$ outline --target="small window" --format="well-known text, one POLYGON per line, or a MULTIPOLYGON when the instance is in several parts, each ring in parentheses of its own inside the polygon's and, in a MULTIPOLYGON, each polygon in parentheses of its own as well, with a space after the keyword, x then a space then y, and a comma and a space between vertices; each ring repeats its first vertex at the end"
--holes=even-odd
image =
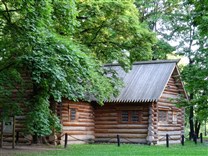
POLYGON ((70 121, 75 121, 76 119, 76 109, 75 108, 71 108, 70 111, 70 121))
POLYGON ((177 124, 177 116, 178 116, 177 112, 173 112, 173 116, 172 120, 173 124, 177 124))
POLYGON ((141 112, 139 111, 121 111, 120 122, 125 123, 136 123, 141 122, 141 112))
POLYGON ((131 114, 131 121, 134 122, 139 122, 139 113, 136 111, 132 111, 131 114))
POLYGON ((11 116, 9 119, 5 121, 4 119, 3 124, 3 128, 4 126, 3 131, 5 133, 12 133, 13 129, 13 119, 11 116))
POLYGON ((129 115, 128 111, 122 111, 121 117, 121 121, 124 122, 128 122, 129 120, 129 115))
POLYGON ((167 122, 167 111, 159 111, 158 120, 161 122, 167 122))

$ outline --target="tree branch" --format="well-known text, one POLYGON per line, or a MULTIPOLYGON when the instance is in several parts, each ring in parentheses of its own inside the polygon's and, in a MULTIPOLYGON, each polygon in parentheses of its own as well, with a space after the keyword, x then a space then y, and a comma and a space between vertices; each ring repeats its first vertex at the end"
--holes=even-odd
POLYGON ((4 13, 7 12, 5 13, 12 12, 16 12, 22 10, 20 9, 16 9, 12 10, 1 10, 0 13, 4 13))
POLYGON ((6 12, 8 16, 7 16, 3 14, 3 15, 7 20, 10 24, 11 22, 11 18, 9 12, 9 10, 5 1, 3 0, 1 0, 3 4, 4 5, 6 10, 4 11, 6 12))
POLYGON ((101 30, 102 29, 105 22, 104 20, 99 27, 91 41, 91 43, 97 38, 98 34, 101 30))

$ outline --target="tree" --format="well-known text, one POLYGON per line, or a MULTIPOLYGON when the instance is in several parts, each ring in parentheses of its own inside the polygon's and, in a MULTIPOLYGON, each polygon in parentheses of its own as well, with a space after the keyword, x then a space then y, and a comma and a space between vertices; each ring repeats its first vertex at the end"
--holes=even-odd
POLYGON ((207 57, 206 46, 207 40, 201 35, 199 27, 195 23, 195 17, 196 13, 194 13, 194 5, 183 2, 179 8, 180 10, 172 15, 169 16, 169 21, 171 21, 170 29, 174 30, 170 34, 170 39, 174 40, 179 42, 177 49, 178 54, 185 56, 189 59, 189 64, 184 68, 182 72, 182 76, 185 82, 185 87, 188 92, 189 96, 189 102, 184 104, 183 106, 187 107, 189 111, 189 117, 190 131, 192 135, 195 133, 198 135, 201 123, 206 118, 206 111, 202 110, 203 107, 207 105, 207 79, 206 81, 207 73, 207 59, 203 59, 207 57))
POLYGON ((176 49, 176 54, 187 57, 189 60, 189 64, 183 68, 182 75, 190 100, 189 102, 185 101, 181 102, 181 106, 187 107, 187 113, 189 116, 190 130, 191 134, 198 133, 200 128, 200 125, 207 117, 206 109, 202 109, 207 107, 207 77, 208 73, 207 64, 207 16, 208 8, 207 1, 201 0, 194 1, 192 0, 184 0, 180 1, 176 0, 170 0, 158 1, 152 0, 147 2, 142 0, 136 0, 136 4, 139 11, 141 15, 140 18, 140 22, 148 24, 150 29, 156 32, 159 38, 159 40, 154 47, 153 52, 153 59, 165 59, 168 53, 170 53, 176 49), (176 46, 171 48, 167 42, 172 43, 178 43, 176 46))
POLYGON ((188 0, 187 3, 193 6, 193 12, 194 16, 193 17, 193 25, 194 25, 198 28, 199 32, 199 36, 200 38, 199 43, 198 41, 199 47, 197 52, 195 55, 195 61, 198 66, 198 72, 197 70, 198 79, 198 83, 197 87, 199 92, 198 93, 197 102, 198 102, 197 112, 198 118, 202 119, 199 121, 201 121, 205 120, 205 124, 207 119, 208 116, 207 116, 208 94, 208 81, 207 77, 208 73, 208 51, 207 47, 208 39, 207 27, 208 21, 208 15, 207 17, 208 11, 208 2, 204 0, 199 0, 195 1, 191 0, 188 0))
POLYGON ((78 15, 78 19, 80 23, 78 30, 75 35, 78 40, 88 47, 93 55, 104 63, 108 63, 116 60, 123 65, 127 65, 130 59, 131 63, 135 61, 151 59, 152 46, 156 40, 153 33, 148 30, 146 25, 139 22, 139 16, 138 11, 133 3, 133 0, 125 1, 119 0, 115 1, 109 0, 99 0, 83 1, 79 0, 77 5, 79 14, 78 15), (127 51, 129 53, 130 57, 124 53, 127 51))
POLYGON ((142 23, 146 23, 152 31, 154 31, 157 35, 158 40, 157 44, 153 47, 153 53, 152 58, 153 60, 160 59, 167 59, 167 55, 170 54, 176 50, 176 48, 169 43, 168 41, 167 34, 171 31, 167 29, 170 25, 170 22, 168 18, 169 15, 174 13, 178 8, 179 5, 181 1, 177 0, 152 0, 148 1, 148 3, 144 0, 136 0, 135 3, 141 16, 140 15, 139 21, 142 23))
MULTIPOLYGON (((27 127, 29 133, 35 135, 42 136, 51 134, 51 125, 59 128, 57 119, 49 108, 51 99, 59 103, 63 97, 74 100, 90 100, 89 97, 95 97, 100 104, 106 99, 117 93, 118 86, 122 83, 116 76, 116 74, 102 68, 103 64, 108 62, 117 61, 125 65, 136 60, 141 60, 150 58, 151 54, 151 47, 154 43, 156 37, 146 27, 138 22, 138 14, 132 1, 125 2, 121 1, 112 1, 108 0, 90 1, 58 0, 33 0, 29 1, 25 0, 6 0, 0 0, 0 20, 1 24, 0 29, 0 73, 6 79, 0 79, 0 92, 3 93, 7 88, 3 81, 7 81, 13 88, 20 88, 23 93, 27 92, 27 85, 32 88, 32 92, 28 95, 31 100, 26 102, 25 98, 20 102, 28 108, 27 120, 28 118, 27 127), (16 80, 16 76, 20 79, 14 84, 9 78, 16 80), (124 54, 124 50, 130 53, 130 57, 124 54), (107 77, 103 75, 110 73, 113 76, 107 77), (25 82, 24 74, 30 80, 25 82), (15 71, 10 73, 6 71, 15 71)), ((0 99, 0 104, 12 97, 12 90, 7 96, 0 99)), ((8 102, 3 107, 4 111, 7 110, 8 102)))

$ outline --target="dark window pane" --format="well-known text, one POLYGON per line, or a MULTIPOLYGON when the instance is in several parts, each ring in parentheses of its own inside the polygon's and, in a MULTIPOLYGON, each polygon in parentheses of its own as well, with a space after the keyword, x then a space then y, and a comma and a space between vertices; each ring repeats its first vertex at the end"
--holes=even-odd
POLYGON ((122 111, 121 117, 121 121, 124 122, 128 122, 128 111, 122 111))
POLYGON ((132 111, 131 117, 131 121, 134 122, 139 122, 139 113, 136 111, 132 111))
POLYGON ((76 118, 76 109, 72 108, 70 112, 70 117, 71 121, 74 121, 76 118))

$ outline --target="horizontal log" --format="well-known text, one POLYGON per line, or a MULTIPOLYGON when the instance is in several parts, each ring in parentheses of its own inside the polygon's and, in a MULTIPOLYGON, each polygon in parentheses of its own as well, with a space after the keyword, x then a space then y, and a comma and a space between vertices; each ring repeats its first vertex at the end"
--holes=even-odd
POLYGON ((128 133, 135 134, 147 134, 147 129, 129 129, 131 130, 127 129, 95 129, 95 133, 105 133, 103 134, 108 133, 120 133, 118 134, 122 133, 122 134, 126 133, 130 134, 128 133))
POLYGON ((86 113, 85 111, 85 113, 77 111, 77 116, 78 114, 79 118, 89 118, 94 117, 94 113, 93 112, 89 113, 86 113))
POLYGON ((163 99, 166 98, 178 99, 178 96, 174 94, 169 94, 163 93, 161 97, 159 97, 163 99))
POLYGON ((179 92, 178 91, 176 92, 166 90, 165 89, 163 93, 168 94, 179 95, 179 92))
POLYGON ((117 107, 116 110, 119 111, 125 110, 126 111, 133 111, 131 110, 140 111, 144 111, 144 108, 140 106, 132 106, 134 107, 130 106, 132 107, 128 106, 124 106, 126 107, 117 107))
POLYGON ((117 112, 113 113, 112 112, 108 113, 103 113, 95 111, 95 115, 97 118, 100 117, 117 117, 118 113, 117 112))
POLYGON ((116 124, 119 122, 117 121, 95 121, 95 125, 103 125, 116 124))
POLYGON ((168 83, 165 89, 168 89, 166 90, 171 89, 178 90, 178 87, 173 83, 168 83))
MULTIPOLYGON (((147 136, 147 134, 119 134, 120 137, 123 138, 121 137, 128 138, 146 138, 147 136)), ((114 133, 104 133, 106 134, 100 133, 95 133, 95 138, 112 138, 118 135, 118 133, 112 134, 114 133)))
POLYGON ((143 125, 139 124, 115 124, 117 125, 113 124, 114 125, 95 125, 96 130, 97 128, 104 129, 110 129, 108 128, 117 129, 119 128, 120 129, 127 129, 125 128, 132 129, 144 129, 148 128, 148 124, 141 124, 143 125))
POLYGON ((91 111, 87 112, 83 112, 79 111, 78 112, 80 116, 85 116, 86 117, 90 115, 91 115, 95 114, 91 111))
POLYGON ((73 126, 66 127, 68 126, 64 126, 62 129, 64 131, 94 131, 94 127, 88 127, 76 126, 71 127, 73 126))
POLYGON ((92 119, 80 119, 79 117, 78 122, 85 122, 94 123, 94 120, 92 119))
MULTIPOLYGON (((131 138, 130 139, 128 138, 127 138, 123 139, 125 138, 120 138, 120 142, 123 143, 145 143, 143 144, 147 143, 147 140, 145 139, 137 139, 139 138, 135 139, 131 138)), ((117 142, 117 138, 95 138, 95 142, 100 143, 105 142, 112 143, 116 143, 117 142)))
POLYGON ((180 127, 158 127, 158 131, 177 131, 183 129, 180 127))
POLYGON ((158 131, 158 135, 161 136, 166 136, 166 134, 168 134, 172 136, 177 135, 181 136, 180 135, 182 134, 181 131, 158 131))
POLYGON ((96 117, 96 121, 114 121, 118 119, 118 116, 114 116, 116 117, 96 117))
POLYGON ((166 103, 169 104, 173 104, 175 102, 170 100, 171 99, 162 99, 160 98, 158 102, 166 103))
POLYGON ((148 117, 142 116, 142 121, 148 121, 149 117, 147 116, 148 117))
POLYGON ((63 126, 77 126, 90 127, 94 127, 95 124, 94 123, 90 123, 86 122, 87 123, 81 122, 83 123, 78 122, 74 123, 76 122, 63 122, 63 126))
POLYGON ((66 133, 70 135, 84 135, 82 136, 89 135, 94 135, 94 131, 65 131, 65 130, 61 132, 66 133))

